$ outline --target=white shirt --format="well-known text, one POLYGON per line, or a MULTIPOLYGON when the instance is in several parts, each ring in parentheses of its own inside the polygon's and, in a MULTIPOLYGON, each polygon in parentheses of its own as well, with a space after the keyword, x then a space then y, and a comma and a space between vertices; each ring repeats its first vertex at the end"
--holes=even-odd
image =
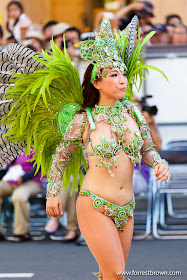
POLYGON ((22 13, 24 14, 21 14, 18 21, 14 27, 14 23, 15 21, 10 20, 9 24, 9 28, 12 32, 15 38, 18 43, 21 41, 21 28, 28 28, 32 25, 32 21, 26 16, 26 14, 22 13))

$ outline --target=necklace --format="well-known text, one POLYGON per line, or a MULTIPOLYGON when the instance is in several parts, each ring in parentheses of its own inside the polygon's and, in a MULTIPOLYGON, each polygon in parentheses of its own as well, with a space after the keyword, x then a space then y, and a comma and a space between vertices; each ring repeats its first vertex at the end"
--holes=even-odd
POLYGON ((97 123, 101 121, 103 121, 111 125, 111 131, 113 139, 114 137, 115 132, 117 134, 119 138, 118 139, 119 145, 123 140, 125 143, 125 131, 129 130, 129 129, 125 124, 125 123, 127 120, 127 118, 125 114, 127 111, 120 101, 118 101, 118 104, 113 106, 101 106, 95 105, 95 106, 92 111, 92 114, 95 122, 97 123))

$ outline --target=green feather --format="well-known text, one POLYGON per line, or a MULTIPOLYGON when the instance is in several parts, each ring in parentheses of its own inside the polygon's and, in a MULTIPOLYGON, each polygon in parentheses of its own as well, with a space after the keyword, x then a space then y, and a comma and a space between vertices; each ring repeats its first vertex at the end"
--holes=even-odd
MULTIPOLYGON (((14 99, 9 103, 14 103, 9 113, 2 118, 1 123, 5 123, 9 126, 9 130, 5 135, 12 142, 18 141, 20 144, 26 140, 27 145, 26 152, 29 155, 31 147, 37 151, 32 160, 37 167, 37 172, 41 166, 42 176, 48 174, 49 174, 52 161, 52 156, 59 145, 63 138, 58 129, 57 122, 57 117, 58 113, 63 106, 71 103, 78 104, 80 108, 83 103, 83 95, 78 72, 75 66, 72 65, 69 57, 65 48, 64 53, 51 41, 52 52, 46 51, 42 51, 44 59, 33 57, 36 60, 45 65, 45 68, 26 75, 22 74, 14 74, 18 79, 12 81, 16 84, 10 88, 5 94, 5 98, 14 99)), ((65 170, 65 174, 63 178, 65 187, 69 184, 69 180, 73 172, 74 175, 74 181, 73 185, 78 189, 77 177, 75 180, 75 175, 80 176, 82 183, 82 177, 80 174, 80 170, 82 162, 86 169, 86 162, 84 158, 83 150, 82 146, 78 146, 72 156, 72 158, 65 170)))
MULTIPOLYGON (((143 70, 147 72, 149 75, 149 69, 152 69, 157 71, 161 74, 162 74, 164 78, 168 81, 167 77, 166 76, 163 71, 158 68, 151 65, 144 65, 141 56, 145 44, 155 33, 155 31, 150 32, 142 41, 142 39, 140 35, 140 30, 138 33, 138 40, 128 61, 127 66, 127 74, 128 84, 126 92, 126 98, 128 98, 128 100, 133 101, 133 85, 135 85, 138 91, 140 90, 142 83, 145 78, 143 72, 143 70), (136 86, 137 84, 138 77, 140 82, 140 83, 139 87, 136 86)), ((125 50, 127 45, 127 43, 125 40, 126 38, 124 34, 120 33, 121 40, 123 41, 124 45, 123 53, 125 54, 125 50)), ((125 56, 122 56, 123 61, 125 64, 125 56)))

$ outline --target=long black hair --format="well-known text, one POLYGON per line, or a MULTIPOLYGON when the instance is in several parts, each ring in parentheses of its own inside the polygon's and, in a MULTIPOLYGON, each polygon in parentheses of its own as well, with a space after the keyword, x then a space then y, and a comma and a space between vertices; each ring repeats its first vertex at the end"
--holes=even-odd
POLYGON ((93 68, 93 66, 91 63, 87 68, 84 76, 83 85, 82 83, 83 91, 83 97, 84 99, 82 107, 83 111, 86 108, 93 107, 98 103, 99 99, 99 92, 93 85, 90 81, 91 81, 91 76, 93 68))

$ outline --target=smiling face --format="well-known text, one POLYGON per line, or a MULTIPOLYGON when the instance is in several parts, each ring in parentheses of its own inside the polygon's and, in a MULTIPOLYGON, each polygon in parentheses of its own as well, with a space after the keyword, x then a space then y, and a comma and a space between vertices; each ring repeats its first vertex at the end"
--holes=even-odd
POLYGON ((126 90, 127 88, 128 82, 125 71, 122 72, 118 67, 115 67, 111 69, 108 68, 106 77, 104 77, 102 73, 102 79, 95 79, 93 83, 94 87, 98 89, 99 93, 99 100, 98 104, 101 105, 114 105, 117 103, 118 99, 121 99, 125 97, 126 90), (100 104, 103 103, 105 104, 100 104))

